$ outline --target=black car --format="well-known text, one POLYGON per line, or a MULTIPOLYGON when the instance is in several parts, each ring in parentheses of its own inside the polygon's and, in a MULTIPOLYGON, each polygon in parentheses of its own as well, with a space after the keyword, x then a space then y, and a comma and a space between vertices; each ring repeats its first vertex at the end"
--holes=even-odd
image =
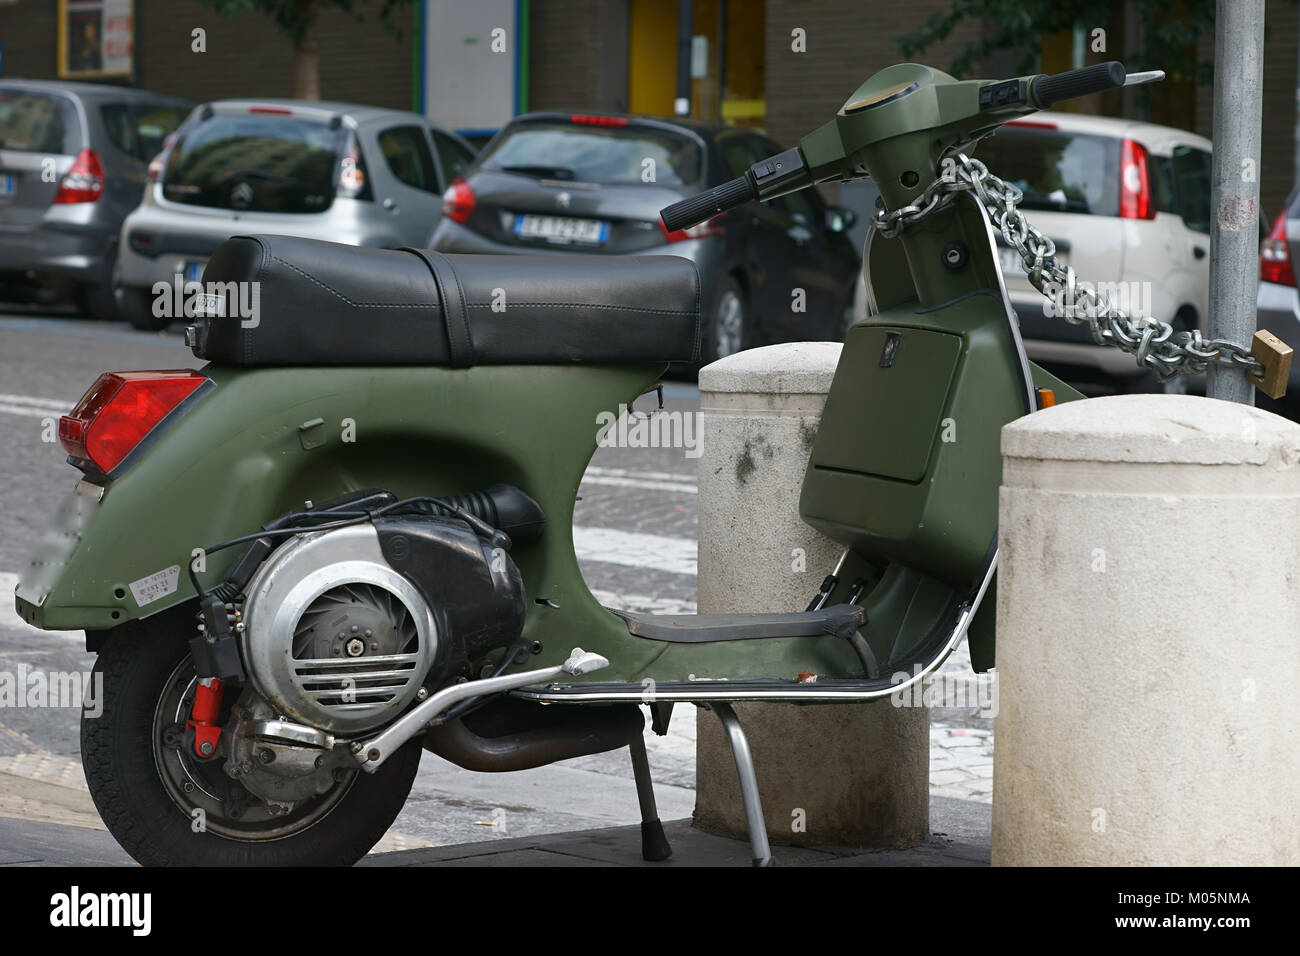
POLYGON ((702 352, 705 363, 755 345, 798 340, 842 340, 851 313, 859 256, 846 233, 856 218, 849 210, 827 205, 814 188, 724 214, 694 228, 667 233, 658 215, 663 207, 743 174, 754 162, 782 151, 780 146, 752 130, 651 117, 538 112, 515 118, 489 142, 469 169, 444 194, 443 215, 430 244, 446 252, 516 254, 525 253, 669 254, 694 260, 702 277, 704 326, 702 352))
POLYGON ((123 219, 141 200, 151 162, 192 108, 187 101, 133 89, 72 82, 0 80, 0 286, 7 297, 70 293, 82 311, 102 320, 120 317, 116 296, 118 235, 123 219))

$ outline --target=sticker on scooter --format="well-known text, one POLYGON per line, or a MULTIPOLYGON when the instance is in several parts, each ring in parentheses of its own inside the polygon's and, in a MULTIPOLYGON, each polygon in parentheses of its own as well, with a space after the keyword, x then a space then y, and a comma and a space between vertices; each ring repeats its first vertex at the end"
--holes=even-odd
POLYGON ((178 585, 180 569, 180 565, 175 565, 129 583, 129 588, 139 607, 143 607, 176 591, 178 585))

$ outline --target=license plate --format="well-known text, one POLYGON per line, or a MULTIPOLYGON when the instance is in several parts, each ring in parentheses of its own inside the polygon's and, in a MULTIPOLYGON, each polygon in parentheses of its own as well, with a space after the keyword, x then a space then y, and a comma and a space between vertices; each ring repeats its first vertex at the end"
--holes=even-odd
POLYGON ((9 197, 15 193, 16 189, 16 181, 14 176, 10 174, 0 174, 0 196, 9 197))
POLYGON ((1025 277, 1027 274, 1018 251, 1009 247, 999 246, 998 250, 1000 265, 1004 276, 1019 277, 1025 277))
POLYGON ((185 281, 190 282, 194 282, 201 281, 203 271, 205 267, 206 263, 202 261, 196 262, 187 262, 185 268, 185 281))
POLYGON ((516 216, 514 224, 514 234, 521 238, 540 238, 551 242, 564 243, 574 242, 601 243, 606 241, 609 231, 609 223, 605 221, 541 215, 533 215, 521 214, 516 216))

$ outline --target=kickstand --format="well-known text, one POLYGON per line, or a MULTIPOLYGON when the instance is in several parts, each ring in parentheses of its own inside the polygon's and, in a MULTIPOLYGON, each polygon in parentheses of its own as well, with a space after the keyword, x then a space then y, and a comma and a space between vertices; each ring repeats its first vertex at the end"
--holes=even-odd
POLYGON ((753 856, 753 865, 757 867, 768 867, 773 865, 751 751, 737 716, 729 703, 716 702, 709 705, 717 715, 727 733, 739 779, 739 784, 750 837, 753 856))
POLYGON ((654 862, 668 859, 672 852, 661 822, 658 817, 648 759, 643 737, 638 734, 629 745, 630 752, 641 812, 642 854, 644 860, 654 862))

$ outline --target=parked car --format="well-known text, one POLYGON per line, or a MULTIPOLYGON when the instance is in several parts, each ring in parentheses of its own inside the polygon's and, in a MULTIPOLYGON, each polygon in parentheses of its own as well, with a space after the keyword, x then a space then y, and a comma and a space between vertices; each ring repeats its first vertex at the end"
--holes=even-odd
POLYGON ((192 106, 186 101, 138 90, 81 83, 17 80, 0 80, 0 277, 11 293, 63 295, 71 292, 82 311, 105 320, 119 317, 113 286, 122 218, 139 203, 150 161, 162 148, 165 138, 179 126, 192 106))
MULTIPOLYGON (((1271 331, 1300 353, 1300 295, 1297 291, 1295 264, 1300 253, 1300 190, 1291 194, 1261 242, 1260 251, 1260 278, 1257 295, 1257 327, 1271 331)), ((1300 406, 1300 361, 1293 358, 1285 404, 1291 411, 1300 406)))
POLYGON ((452 183, 444 197, 444 215, 430 242, 435 249, 448 252, 514 254, 525 253, 670 254, 694 260, 702 279, 703 358, 706 362, 755 345, 774 342, 844 337, 860 258, 845 234, 855 219, 849 210, 828 205, 813 188, 722 215, 699 226, 668 234, 659 217, 660 208, 743 174, 752 163, 782 151, 773 141, 747 129, 649 117, 541 112, 517 117, 489 142, 465 176, 452 183))
MULTIPOLYGON (((1029 120, 1012 122, 977 147, 974 153, 993 173, 1023 189, 1026 217, 1056 244, 1060 260, 1074 268, 1080 280, 1099 285, 1126 310, 1145 312, 1182 330, 1206 329, 1211 214, 1210 141, 1180 129, 1120 119, 1043 111, 1029 120)), ((1018 313, 1028 355, 1072 382, 1122 390, 1146 390, 1155 383, 1127 353, 1094 344, 1087 324, 1071 325, 1054 312, 1054 306, 1028 283, 1019 256, 998 238, 1009 296, 1018 313)))
POLYGON ((230 236, 242 233, 284 234, 375 247, 423 246, 440 216, 444 188, 470 165, 474 151, 464 140, 415 113, 342 103, 243 99, 211 102, 197 109, 177 132, 136 210, 121 224, 121 282, 124 311, 136 328, 161 329, 171 320, 169 309, 155 315, 154 283, 198 280, 210 254, 230 236))

